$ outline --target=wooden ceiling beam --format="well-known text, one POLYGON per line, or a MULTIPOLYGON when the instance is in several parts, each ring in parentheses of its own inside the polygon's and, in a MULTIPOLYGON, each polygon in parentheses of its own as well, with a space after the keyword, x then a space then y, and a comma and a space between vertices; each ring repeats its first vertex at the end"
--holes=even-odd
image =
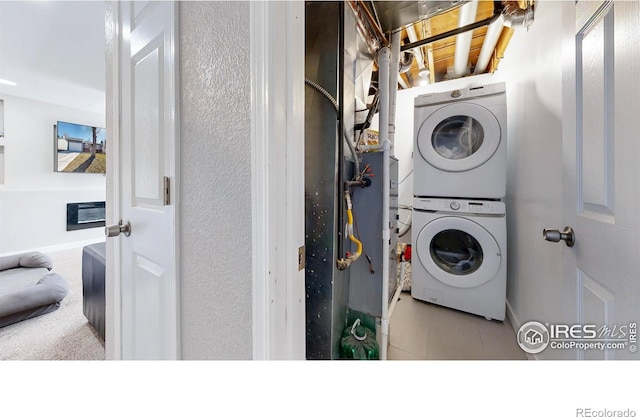
MULTIPOLYGON (((429 71, 429 78, 431 84, 435 83, 435 72, 434 55, 433 44, 426 45, 427 55, 427 67, 429 71)), ((430 36, 432 32, 431 27, 431 20, 429 19, 422 22, 422 33, 424 39, 430 36)))
MULTIPOLYGON (((447 68, 453 66, 455 51, 456 36, 454 35, 429 43, 417 46, 424 61, 425 66, 429 71, 429 78, 432 84, 447 78, 447 68)), ((425 39, 449 32, 458 27, 459 7, 449 12, 426 19, 413 25, 419 39, 425 39)), ((471 49, 469 55, 469 62, 473 67, 476 63, 487 31, 487 26, 479 26, 473 30, 472 35, 471 49)), ((479 0, 476 22, 481 22, 490 18, 494 15, 494 0, 479 0)), ((495 71, 499 61, 509 41, 509 38, 501 39, 506 36, 504 31, 488 67, 488 71, 495 71)), ((419 69, 414 59, 413 67, 402 77, 409 83, 413 80, 417 80, 419 69)), ((533 0, 522 0, 521 3, 528 3, 533 0)), ((408 36, 404 35, 403 40, 408 36)))
POLYGON ((493 57, 490 61, 488 68, 488 72, 494 72, 497 70, 499 62, 504 56, 505 51, 512 37, 514 32, 513 28, 504 27, 498 40, 493 57))

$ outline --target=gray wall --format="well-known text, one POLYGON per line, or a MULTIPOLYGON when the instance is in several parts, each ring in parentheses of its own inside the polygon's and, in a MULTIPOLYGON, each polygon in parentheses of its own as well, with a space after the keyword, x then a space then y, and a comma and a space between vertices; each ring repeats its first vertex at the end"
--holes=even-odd
POLYGON ((180 11, 181 130, 180 161, 181 177, 180 206, 181 238, 180 239, 182 359, 250 359, 252 355, 252 285, 250 97, 250 29, 249 2, 180 2, 180 11))

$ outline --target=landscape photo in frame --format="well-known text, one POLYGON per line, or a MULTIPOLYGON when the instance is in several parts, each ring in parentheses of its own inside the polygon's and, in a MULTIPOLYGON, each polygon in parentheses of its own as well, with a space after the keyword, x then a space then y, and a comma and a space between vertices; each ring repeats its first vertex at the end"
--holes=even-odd
POLYGON ((92 173, 106 174, 106 156, 107 152, 106 139, 106 133, 104 128, 59 121, 54 127, 55 148, 54 171, 59 172, 92 173))

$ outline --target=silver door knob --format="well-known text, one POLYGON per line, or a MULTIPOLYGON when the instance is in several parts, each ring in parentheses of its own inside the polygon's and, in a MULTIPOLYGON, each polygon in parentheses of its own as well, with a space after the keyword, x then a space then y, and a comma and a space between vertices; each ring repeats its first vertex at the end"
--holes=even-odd
POLYGON ((543 229, 543 236, 545 240, 553 242, 558 242, 562 239, 568 247, 572 247, 575 242, 575 236, 574 232, 572 228, 567 226, 562 232, 557 229, 547 228, 543 229))
POLYGON ((105 226, 105 233, 106 237, 114 237, 119 236, 122 232, 127 238, 131 233, 131 226, 129 221, 123 224, 123 220, 119 220, 121 221, 116 225, 105 226))

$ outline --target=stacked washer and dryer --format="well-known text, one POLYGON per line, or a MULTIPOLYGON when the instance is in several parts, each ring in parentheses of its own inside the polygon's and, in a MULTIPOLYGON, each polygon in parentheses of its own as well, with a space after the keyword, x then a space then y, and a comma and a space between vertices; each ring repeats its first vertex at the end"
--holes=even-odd
POLYGON ((412 240, 413 257, 411 294, 414 298, 492 319, 504 321, 506 300, 506 216, 504 200, 506 189, 506 166, 507 120, 505 84, 500 83, 439 93, 422 95, 415 98, 414 117, 414 160, 412 240))

